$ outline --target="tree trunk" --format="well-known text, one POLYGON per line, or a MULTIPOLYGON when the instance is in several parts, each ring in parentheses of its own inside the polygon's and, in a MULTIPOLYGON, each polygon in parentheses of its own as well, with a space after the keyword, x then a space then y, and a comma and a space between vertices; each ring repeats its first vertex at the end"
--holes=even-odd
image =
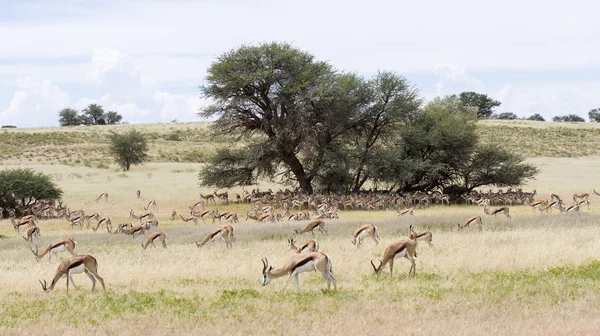
POLYGON ((306 173, 301 163, 296 156, 292 153, 288 153, 281 156, 283 160, 289 167, 296 178, 299 184, 301 190, 306 193, 311 194, 313 193, 313 189, 310 178, 306 173))

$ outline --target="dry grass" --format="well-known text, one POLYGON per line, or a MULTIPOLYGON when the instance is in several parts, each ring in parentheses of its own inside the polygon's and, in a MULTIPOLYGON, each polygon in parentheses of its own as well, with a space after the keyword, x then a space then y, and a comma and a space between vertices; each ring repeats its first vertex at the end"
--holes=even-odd
MULTIPOLYGON (((66 127, 60 128, 56 127, 23 129, 4 129, 0 131, 0 159, 5 164, 59 164, 100 168, 114 167, 111 159, 107 160, 108 148, 108 133, 113 130, 118 132, 133 128, 139 129, 147 134, 150 140, 149 162, 177 162, 204 163, 218 147, 231 145, 234 141, 232 137, 215 137, 210 134, 211 122, 195 122, 193 123, 168 123, 125 125, 66 127)), ((480 121, 478 132, 483 143, 493 142, 512 149, 518 148, 521 154, 527 157, 576 157, 600 155, 600 126, 592 123, 560 123, 521 121, 480 121)))
MULTIPOLYGON (((42 238, 40 246, 57 237, 73 237, 78 242, 77 251, 94 255, 98 259, 100 275, 105 278, 109 290, 92 292, 89 280, 81 274, 73 276, 81 290, 66 293, 63 279, 52 294, 43 294, 37 279, 51 279, 59 263, 45 259, 37 264, 23 239, 0 240, 0 334, 7 335, 33 332, 44 335, 107 334, 113 335, 166 334, 390 334, 399 332, 417 334, 597 334, 599 329, 600 247, 596 238, 599 233, 600 197, 592 196, 592 209, 576 214, 535 215, 527 206, 510 208, 513 220, 484 216, 482 209, 474 206, 440 206, 416 211, 414 217, 396 218, 393 212, 343 212, 340 220, 328 222, 329 236, 316 235, 322 250, 330 255, 339 289, 337 293, 323 293, 326 284, 314 273, 301 274, 301 294, 292 284, 285 295, 280 294, 286 279, 275 280, 265 288, 259 285, 261 258, 266 256, 274 266, 282 265, 292 252, 287 250, 286 238, 303 223, 261 224, 246 222, 235 225, 237 241, 229 251, 220 242, 198 250, 194 244, 212 225, 184 225, 180 221, 170 222, 167 218, 172 209, 182 211, 199 199, 198 192, 213 192, 197 188, 195 164, 147 164, 125 174, 111 170, 57 165, 33 165, 27 166, 53 175, 65 192, 65 202, 72 207, 112 217, 115 223, 125 219, 131 207, 139 212, 149 200, 156 199, 159 207, 160 230, 167 234, 168 249, 140 249, 143 239, 70 229, 65 221, 41 221, 42 238), (416 279, 405 279, 410 264, 405 260, 397 260, 393 279, 387 269, 377 280, 368 261, 379 257, 387 244, 406 235, 409 224, 433 231, 434 249, 424 244, 419 246, 416 279), (349 242, 354 228, 370 221, 379 227, 382 240, 378 247, 366 239, 362 248, 356 248, 349 242), (455 232, 456 223, 476 214, 482 215, 485 231, 455 232), (103 191, 110 192, 109 201, 96 203, 93 199, 103 191), (136 189, 141 189, 144 200, 134 200, 136 189)), ((590 191, 594 184, 600 185, 595 168, 600 162, 599 158, 571 159, 543 159, 542 174, 526 190, 534 186, 543 197, 555 191, 567 199, 574 192, 590 191)), ((0 223, 0 235, 16 236, 7 220, 0 223)), ((243 212, 244 206, 218 206, 243 212)))

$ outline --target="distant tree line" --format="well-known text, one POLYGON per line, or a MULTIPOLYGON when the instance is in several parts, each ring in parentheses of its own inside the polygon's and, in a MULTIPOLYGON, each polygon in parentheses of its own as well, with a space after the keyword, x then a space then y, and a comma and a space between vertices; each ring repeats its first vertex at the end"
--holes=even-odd
POLYGON ((201 89, 203 96, 214 102, 200 111, 199 116, 217 118, 212 129, 217 134, 236 135, 245 142, 218 149, 198 176, 201 185, 222 188, 255 184, 260 180, 267 179, 294 186, 305 193, 322 192, 349 192, 372 188, 398 191, 437 190, 456 194, 483 186, 517 186, 534 177, 538 172, 537 168, 525 162, 518 152, 495 145, 480 144, 476 131, 476 121, 493 115, 500 103, 484 94, 469 92, 438 98, 424 105, 418 91, 406 78, 393 72, 382 71, 370 78, 336 70, 329 63, 315 60, 314 56, 284 43, 268 43, 255 46, 243 46, 221 55, 208 69, 207 83, 201 89))
POLYGON ((65 108, 59 111, 59 122, 60 126, 97 125, 105 125, 118 124, 122 121, 122 117, 119 113, 112 111, 105 112, 101 105, 91 104, 79 113, 77 110, 70 108, 65 108))

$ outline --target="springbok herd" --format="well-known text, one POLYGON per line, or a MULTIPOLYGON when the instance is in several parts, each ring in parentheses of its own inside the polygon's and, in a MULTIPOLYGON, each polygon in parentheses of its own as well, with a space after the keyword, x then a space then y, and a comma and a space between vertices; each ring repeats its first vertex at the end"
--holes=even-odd
MULTIPOLYGON (((227 248, 232 248, 235 241, 233 226, 241 220, 236 212, 220 212, 217 207, 235 203, 247 204, 253 208, 245 214, 245 219, 257 222, 308 221, 302 228, 293 231, 294 238, 288 239, 287 244, 295 253, 283 266, 274 269, 264 257, 261 284, 266 285, 273 279, 289 275, 284 291, 293 277, 299 290, 299 273, 315 270, 326 281, 328 291, 332 284, 337 290, 337 284, 332 271, 332 261, 328 255, 319 251, 320 244, 312 239, 300 244, 295 240, 308 231, 314 236, 315 229, 327 236, 327 222, 337 219, 340 210, 394 210, 398 216, 414 215, 414 211, 435 203, 450 205, 450 196, 440 193, 412 193, 402 194, 382 192, 369 192, 346 195, 304 195, 286 190, 277 192, 254 190, 250 193, 236 194, 235 200, 231 201, 227 192, 201 195, 202 200, 189 207, 189 218, 176 210, 172 211, 170 221, 180 219, 185 223, 193 223, 197 225, 199 220, 206 224, 206 219, 210 219, 212 223, 225 221, 225 225, 209 231, 201 241, 193 241, 198 249, 210 242, 223 241, 227 248)), ((37 225, 43 219, 59 218, 68 221, 72 229, 90 229, 95 232, 104 227, 108 234, 144 235, 160 225, 155 215, 158 211, 157 204, 153 199, 144 208, 144 213, 137 215, 133 209, 129 212, 129 219, 139 220, 136 224, 130 222, 120 223, 114 227, 110 217, 104 217, 97 213, 86 215, 83 210, 72 211, 61 203, 36 202, 28 206, 15 209, 0 209, 0 213, 8 213, 17 237, 21 236, 21 230, 26 227, 23 239, 32 245, 35 239, 39 240, 41 228, 37 225)), ((573 194, 573 204, 567 206, 558 195, 552 194, 546 199, 536 200, 537 191, 525 192, 520 189, 515 191, 514 190, 483 193, 473 192, 461 196, 466 204, 482 206, 484 215, 503 215, 510 220, 510 205, 528 205, 542 214, 549 213, 554 209, 567 213, 579 211, 583 207, 590 208, 590 193, 573 194)), ((68 252, 73 255, 60 263, 50 285, 45 281, 39 280, 44 291, 51 292, 60 278, 66 277, 67 292, 71 283, 76 288, 71 275, 84 272, 90 279, 94 288, 98 280, 105 290, 104 280, 98 273, 98 262, 92 255, 76 255, 76 242, 70 238, 60 238, 52 241, 40 252, 38 247, 30 250, 38 261, 47 255, 50 262, 53 255, 58 262, 58 252, 68 252)), ((408 276, 416 274, 417 241, 425 241, 433 248, 433 234, 429 231, 417 232, 411 224, 407 238, 397 240, 385 248, 380 259, 370 261, 377 276, 387 264, 393 275, 394 260, 403 257, 409 260, 411 264, 408 276)), ((365 238, 370 237, 377 246, 380 240, 377 225, 367 224, 359 227, 352 234, 352 243, 359 248, 365 238)), ((167 248, 165 232, 155 231, 148 235, 142 249, 160 242, 163 248, 167 248)), ((477 215, 456 226, 459 231, 474 224, 481 232, 483 228, 482 216, 477 215)), ((109 194, 104 192, 95 201, 108 201, 109 194)), ((141 191, 136 192, 139 199, 141 191)), ((594 195, 600 196, 594 189, 594 195)))

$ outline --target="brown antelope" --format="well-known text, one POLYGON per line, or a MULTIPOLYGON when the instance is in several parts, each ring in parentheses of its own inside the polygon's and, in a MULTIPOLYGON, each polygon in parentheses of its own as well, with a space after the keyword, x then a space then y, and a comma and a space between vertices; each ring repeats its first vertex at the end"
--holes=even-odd
POLYGON ((263 265, 261 284, 265 286, 272 280, 289 274, 289 277, 283 289, 284 294, 288 285, 292 278, 295 278, 298 292, 300 291, 299 277, 299 273, 312 271, 316 271, 327 283, 327 290, 329 291, 332 283, 334 287, 334 291, 337 291, 337 286, 336 281, 332 274, 332 263, 330 257, 321 252, 310 252, 303 254, 297 254, 291 257, 282 267, 275 269, 267 263, 269 262, 265 257, 262 261, 263 265))
POLYGON ((470 225, 473 223, 475 223, 481 232, 483 230, 481 217, 479 216, 475 216, 466 220, 463 225, 457 224, 458 228, 458 232, 466 227, 468 227, 470 231, 471 229, 470 225))
POLYGON ((390 276, 393 276, 393 271, 394 259, 404 257, 411 262, 411 267, 408 273, 409 277, 411 274, 416 275, 416 268, 415 257, 417 256, 416 251, 416 243, 412 240, 406 239, 402 239, 391 244, 384 250, 380 263, 379 267, 376 267, 372 259, 371 264, 374 270, 376 275, 378 275, 386 264, 389 264, 390 272, 390 276))
POLYGON ((314 236, 314 229, 317 229, 326 235, 327 235, 327 231, 325 227, 325 222, 322 220, 317 220, 307 223, 302 229, 298 229, 294 230, 295 235, 300 235, 304 233, 309 232, 314 236))
POLYGON ((255 212, 251 213, 248 213, 248 211, 244 220, 253 219, 257 222, 262 222, 268 219, 269 219, 272 221, 274 221, 274 216, 273 212, 257 214, 255 212))
POLYGON ((574 204, 566 208, 565 208, 563 203, 561 202, 559 205, 559 210, 564 213, 565 212, 569 213, 572 212, 578 212, 580 209, 579 204, 574 204))
POLYGON ((575 193, 573 196, 573 200, 574 202, 578 202, 580 200, 588 200, 589 196, 589 194, 588 193, 584 193, 580 194, 575 193))
POLYGON ((99 195, 99 196, 96 200, 96 202, 99 202, 103 197, 106 203, 107 200, 108 202, 108 196, 109 196, 107 192, 104 192, 99 195))
POLYGON ((208 203, 213 202, 211 203, 216 204, 215 200, 215 196, 212 194, 208 194, 206 195, 200 194, 200 196, 204 201, 208 203))
POLYGON ((152 219, 156 217, 151 213, 146 213, 142 215, 136 215, 133 209, 130 211, 129 218, 130 219, 137 219, 141 222, 140 223, 145 219, 152 219))
POLYGON ((195 241, 197 248, 200 248, 207 244, 208 242, 216 239, 219 238, 226 243, 226 247, 232 247, 231 239, 230 234, 228 229, 224 227, 220 227, 220 228, 215 229, 207 233, 205 238, 199 243, 195 241))
POLYGON ((35 226, 31 226, 33 227, 29 227, 26 232, 26 237, 21 237, 24 239, 29 242, 33 243, 33 238, 35 238, 39 240, 40 235, 40 231, 39 227, 35 226))
POLYGON ((397 216, 403 216, 407 214, 414 216, 414 209, 415 208, 411 207, 410 208, 402 210, 400 210, 397 212, 397 216))
POLYGON ((429 247, 433 247, 432 238, 432 233, 429 231, 421 232, 419 233, 415 232, 415 231, 412 225, 410 225, 409 230, 409 239, 413 240, 414 242, 418 244, 418 240, 423 240, 428 243, 429 247))
POLYGON ((97 224, 95 228, 93 226, 92 229, 93 231, 97 231, 99 227, 105 225, 108 233, 109 231, 110 233, 112 226, 112 222, 110 217, 105 217, 101 219, 100 219, 97 224))
POLYGON ((149 208, 150 209, 151 208, 154 210, 150 213, 157 213, 158 211, 157 205, 155 200, 151 200, 148 204, 148 205, 144 207, 144 210, 150 212, 149 208))
POLYGON ((179 216, 184 223, 188 223, 193 222, 196 226, 198 223, 198 217, 194 216, 187 218, 183 217, 183 215, 179 214, 179 216))
POLYGON ((357 248, 362 244, 362 240, 368 236, 370 236, 377 246, 380 239, 378 233, 378 229, 375 225, 371 224, 365 224, 360 227, 354 232, 352 242, 357 248))
POLYGON ((551 202, 546 204, 546 205, 537 209, 543 214, 544 211, 548 213, 549 212, 551 212, 552 208, 556 208, 559 206, 560 202, 555 200, 551 202))
POLYGON ((135 227, 129 228, 120 227, 118 231, 119 232, 131 235, 132 239, 133 239, 136 234, 141 235, 141 234, 145 234, 146 228, 146 226, 141 224, 140 225, 135 227))
POLYGON ((54 288, 60 278, 65 277, 67 282, 66 285, 68 292, 70 282, 72 283, 74 288, 78 289, 72 278, 72 275, 84 272, 90 279, 93 285, 92 290, 94 290, 96 285, 96 278, 100 283, 105 291, 105 287, 104 280, 98 275, 97 270, 98 265, 96 259, 90 255, 80 255, 63 260, 58 267, 50 286, 48 288, 46 281, 40 281, 42 288, 46 293, 50 293, 54 288))
POLYGON ((484 211, 486 215, 492 215, 496 216, 496 215, 501 213, 505 215, 507 218, 511 218, 511 216, 509 214, 509 208, 505 206, 503 207, 495 208, 494 210, 490 211, 488 205, 484 206, 484 211))
POLYGON ((540 212, 542 211, 541 209, 545 208, 548 204, 548 200, 540 200, 542 201, 537 201, 533 203, 530 204, 531 208, 532 206, 532 210, 534 213, 536 209, 540 211, 540 212))
POLYGON ((295 245, 295 242, 293 238, 292 239, 288 239, 288 248, 296 253, 302 254, 304 253, 313 252, 317 252, 319 248, 319 244, 315 241, 313 240, 309 240, 306 242, 298 246, 295 245))
POLYGON ((141 245, 145 251, 148 245, 152 244, 153 247, 157 247, 155 245, 155 240, 160 240, 162 244, 163 248, 167 248, 166 242, 165 241, 166 235, 162 232, 155 232, 148 237, 145 243, 141 245))
POLYGON ((11 217, 11 223, 18 237, 20 233, 20 229, 22 225, 23 226, 27 225, 31 228, 36 226, 34 221, 30 219, 28 220, 23 220, 15 221, 14 217, 11 217))
POLYGON ((53 254, 58 262, 58 253, 66 251, 70 253, 73 257, 75 254, 74 250, 77 243, 73 239, 69 238, 61 238, 52 241, 41 253, 38 253, 38 249, 37 245, 35 253, 32 248, 31 250, 35 256, 37 261, 43 258, 47 253, 50 261, 53 254))
POLYGON ((230 225, 226 225, 222 227, 228 231, 229 238, 234 242, 236 241, 236 238, 234 236, 234 228, 230 225))

